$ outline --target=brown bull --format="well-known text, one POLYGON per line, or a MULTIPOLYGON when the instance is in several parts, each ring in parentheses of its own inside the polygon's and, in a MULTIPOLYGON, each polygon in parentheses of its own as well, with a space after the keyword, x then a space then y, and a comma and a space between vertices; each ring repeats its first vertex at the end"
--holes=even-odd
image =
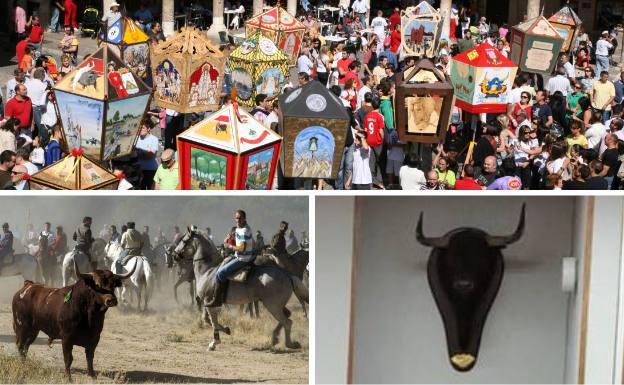
POLYGON ((98 270, 85 274, 80 273, 78 266, 74 264, 77 281, 74 285, 61 288, 51 288, 26 280, 23 287, 14 295, 12 304, 13 316, 13 327, 16 334, 16 343, 18 350, 23 358, 27 354, 29 347, 35 340, 40 330, 49 336, 49 345, 55 339, 61 339, 65 366, 66 375, 71 379, 70 368, 73 360, 72 351, 74 345, 83 346, 85 350, 89 377, 95 377, 93 366, 94 352, 97 346, 104 323, 105 314, 109 307, 117 306, 117 300, 114 290, 122 285, 122 280, 128 278, 133 274, 137 263, 126 275, 117 275, 107 270, 98 270))

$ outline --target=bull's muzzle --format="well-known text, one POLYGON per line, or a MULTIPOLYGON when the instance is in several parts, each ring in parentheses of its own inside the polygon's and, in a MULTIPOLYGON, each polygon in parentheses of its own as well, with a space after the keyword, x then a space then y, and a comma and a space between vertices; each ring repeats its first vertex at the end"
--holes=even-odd
POLYGON ((113 307, 117 306, 118 302, 116 297, 113 295, 105 295, 103 299, 104 299, 104 305, 107 307, 113 307))

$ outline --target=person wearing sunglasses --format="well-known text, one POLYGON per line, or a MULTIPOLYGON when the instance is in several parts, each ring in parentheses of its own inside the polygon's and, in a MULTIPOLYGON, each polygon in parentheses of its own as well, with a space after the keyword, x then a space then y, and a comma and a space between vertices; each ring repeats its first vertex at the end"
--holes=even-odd
POLYGON ((524 112, 525 116, 532 116, 532 108, 529 102, 530 100, 530 93, 526 91, 521 91, 520 101, 514 104, 511 115, 509 115, 512 125, 517 129, 522 120, 519 119, 520 112, 524 112))
POLYGON ((595 80, 595 72, 593 68, 592 67, 588 67, 584 69, 584 76, 579 79, 579 80, 584 87, 584 89, 588 92, 590 91, 595 80))

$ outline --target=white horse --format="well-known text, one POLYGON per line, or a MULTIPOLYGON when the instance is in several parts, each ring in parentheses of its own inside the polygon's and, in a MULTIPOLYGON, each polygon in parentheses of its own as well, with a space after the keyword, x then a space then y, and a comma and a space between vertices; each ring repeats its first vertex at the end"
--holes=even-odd
MULTIPOLYGON (((125 301, 125 294, 129 291, 137 295, 138 303, 138 310, 141 311, 141 298, 143 295, 144 301, 143 311, 147 311, 148 302, 152 295, 154 288, 155 276, 147 259, 143 256, 136 256, 136 268, 129 280, 124 280, 120 297, 122 301, 125 301)), ((124 250, 119 243, 113 242, 109 242, 105 249, 107 258, 112 261, 110 270, 114 273, 122 275, 130 271, 130 258, 124 266, 120 266, 115 262, 124 250)))
POLYGON ((37 281, 38 271, 38 263, 35 257, 31 255, 27 254, 15 254, 13 257, 13 263, 5 265, 3 265, 0 275, 0 277, 22 276, 24 280, 37 281))
POLYGON ((80 251, 73 250, 65 254, 62 264, 62 269, 63 287, 67 286, 74 282, 75 282, 74 261, 78 264, 78 268, 83 272, 90 272, 94 270, 86 254, 80 251))

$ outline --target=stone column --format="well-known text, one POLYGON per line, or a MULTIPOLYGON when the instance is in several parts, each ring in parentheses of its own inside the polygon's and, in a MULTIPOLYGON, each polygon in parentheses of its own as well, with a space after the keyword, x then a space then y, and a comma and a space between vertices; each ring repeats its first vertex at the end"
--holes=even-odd
POLYGON ((527 5, 527 16, 529 20, 538 17, 540 13, 540 0, 528 0, 527 5))
POLYGON ((440 37, 441 39, 445 39, 449 40, 450 34, 450 24, 451 10, 452 0, 441 0, 440 12, 443 19, 442 30, 440 37))
POLYGON ((298 1, 296 0, 288 0, 287 3, 287 12, 293 16, 297 16, 296 11, 297 13, 297 5, 298 1))
POLYGON ((169 37, 175 33, 174 5, 174 0, 162 0, 162 20, 161 24, 164 36, 169 37))
POLYGON ((213 22, 211 26, 207 32, 207 36, 215 42, 220 42, 219 32, 226 31, 227 29, 224 23, 224 0, 213 0, 213 22))
MULTIPOLYGON (((263 0, 253 0, 253 9, 252 7, 253 12, 253 16, 260 14, 263 10, 263 0)), ((289 7, 290 5, 290 0, 288 3, 289 7)))

